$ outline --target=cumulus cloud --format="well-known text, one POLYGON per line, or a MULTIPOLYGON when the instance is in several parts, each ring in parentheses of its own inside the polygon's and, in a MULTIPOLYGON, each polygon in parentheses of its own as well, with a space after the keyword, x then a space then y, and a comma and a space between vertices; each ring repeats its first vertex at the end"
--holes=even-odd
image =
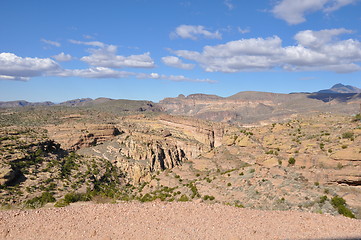
POLYGON ((294 36, 298 44, 294 46, 282 47, 282 41, 277 35, 269 38, 259 38, 243 39, 214 46, 205 46, 202 52, 183 50, 172 51, 179 57, 197 62, 206 72, 229 72, 252 71, 266 71, 275 68, 282 68, 289 71, 313 71, 324 70, 337 72, 341 73, 361 70, 359 63, 361 62, 361 43, 355 39, 339 40, 336 37, 341 34, 352 32, 346 29, 328 29, 330 30, 314 31, 309 30, 300 32, 294 36))
POLYGON ((79 41, 70 39, 69 42, 75 44, 81 45, 85 45, 89 46, 98 47, 102 48, 106 46, 107 45, 103 43, 98 41, 91 41, 87 42, 83 41, 79 41))
POLYGON ((182 61, 182 60, 177 57, 173 56, 165 56, 167 57, 162 57, 162 62, 168 66, 179 68, 187 70, 189 70, 193 69, 195 65, 193 64, 187 64, 182 61))
POLYGON ((122 71, 115 70, 111 68, 98 66, 85 69, 62 69, 54 60, 47 58, 23 58, 11 53, 0 53, 0 80, 11 80, 28 81, 31 77, 44 76, 70 77, 93 78, 99 79, 108 78, 112 78, 119 79, 133 77, 141 79, 159 79, 179 82, 179 81, 212 83, 216 81, 208 79, 194 79, 183 76, 182 75, 178 76, 171 75, 171 76, 155 73, 141 73, 122 71))
POLYGON ((211 32, 205 29, 205 27, 200 25, 196 26, 192 25, 180 25, 170 35, 171 38, 175 38, 179 37, 185 39, 189 38, 187 39, 197 40, 199 36, 200 36, 211 39, 221 39, 222 37, 219 31, 213 32, 211 32))
POLYGON ((71 61, 72 60, 72 56, 70 54, 66 54, 63 52, 60 53, 60 54, 52 56, 52 58, 53 58, 58 61, 61 62, 71 61))
POLYGON ((56 47, 60 47, 62 45, 58 42, 44 39, 41 39, 41 41, 49 45, 56 46, 56 47))
POLYGON ((276 17, 284 20, 290 24, 298 24, 306 21, 305 16, 306 14, 322 10, 323 12, 328 13, 335 11, 344 6, 357 2, 359 0, 280 0, 274 7, 271 11, 276 17))
POLYGON ((0 73, 1 79, 14 80, 27 80, 31 77, 47 75, 51 73, 60 69, 60 67, 54 60, 47 58, 32 58, 28 57, 24 58, 18 56, 12 53, 0 53, 0 73))
POLYGON ((82 57, 80 60, 85 62, 91 65, 96 67, 115 68, 133 67, 134 68, 151 68, 155 67, 154 60, 150 57, 150 53, 148 52, 142 54, 136 55, 125 56, 117 55, 117 51, 118 47, 114 45, 110 45, 97 41, 92 41, 88 42, 73 40, 69 40, 71 43, 85 45, 95 47, 87 50, 91 53, 91 55, 82 57))
POLYGON ((315 49, 319 48, 333 40, 336 36, 347 33, 352 33, 353 31, 342 28, 338 29, 330 29, 318 31, 305 30, 300 32, 295 35, 295 39, 297 40, 299 44, 309 48, 311 48, 315 49))
POLYGON ((125 67, 142 68, 152 68, 155 66, 154 61, 150 56, 149 51, 143 54, 126 56, 116 55, 117 47, 113 45, 108 45, 98 49, 90 49, 91 55, 87 56, 81 58, 81 60, 93 66, 105 67, 112 68, 121 68, 125 67))
POLYGON ((81 69, 67 69, 60 71, 55 74, 56 76, 65 77, 73 77, 92 78, 125 78, 135 74, 130 72, 120 71, 114 70, 109 68, 101 67, 93 67, 95 68, 81 69))

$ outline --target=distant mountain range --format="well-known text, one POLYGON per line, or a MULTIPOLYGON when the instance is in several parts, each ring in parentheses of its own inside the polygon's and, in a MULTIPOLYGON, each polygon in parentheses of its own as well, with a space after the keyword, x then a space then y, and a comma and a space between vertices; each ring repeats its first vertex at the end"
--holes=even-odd
POLYGON ((329 89, 321 90, 317 92, 319 93, 361 93, 361 89, 350 85, 344 85, 340 83, 339 83, 337 84, 336 84, 329 89))
MULTIPOLYGON (((89 106, 106 103, 107 102, 114 101, 114 99, 106 98, 99 98, 95 99, 87 98, 83 98, 79 99, 75 99, 62 102, 57 104, 49 101, 43 102, 29 102, 24 100, 10 101, 0 101, 0 108, 26 107, 33 106, 52 106, 54 105, 74 107, 89 106)), ((314 93, 291 93, 294 94, 305 94, 310 95, 310 98, 316 98, 325 102, 332 100, 335 98, 340 98, 348 96, 349 94, 353 94, 352 95, 361 93, 361 89, 350 85, 345 85, 338 83, 333 86, 329 89, 325 89, 314 93)), ((229 99, 233 99, 241 97, 245 99, 262 98, 269 98, 266 97, 275 93, 264 92, 262 97, 257 93, 261 92, 244 91, 246 92, 239 92, 227 98, 229 99)), ((224 98, 216 95, 200 94, 192 94, 188 96, 184 96, 183 94, 178 95, 178 99, 211 100, 219 100, 224 98)))
POLYGON ((0 102, 0 108, 31 107, 36 107, 40 106, 47 107, 78 107, 103 111, 114 113, 135 112, 162 112, 173 115, 182 115, 215 121, 224 122, 250 124, 266 124, 269 122, 282 121, 291 118, 296 115, 300 115, 324 112, 343 114, 354 114, 359 113, 361 100, 361 89, 352 86, 340 84, 336 84, 329 89, 322 90, 312 93, 300 93, 282 94, 266 92, 260 92, 250 91, 240 92, 228 97, 221 97, 216 95, 200 94, 193 94, 186 96, 182 94, 175 98, 166 98, 157 103, 149 101, 118 100, 107 98, 98 98, 96 99, 86 98, 71 100, 57 104, 50 102, 44 102, 32 103, 25 101, 0 102))

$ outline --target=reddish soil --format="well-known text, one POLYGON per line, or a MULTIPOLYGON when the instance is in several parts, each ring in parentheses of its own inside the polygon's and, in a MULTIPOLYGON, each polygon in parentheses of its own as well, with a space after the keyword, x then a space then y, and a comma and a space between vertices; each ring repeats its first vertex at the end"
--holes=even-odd
POLYGON ((47 239, 98 239, 102 240, 129 239, 320 239, 361 238, 361 221, 340 216, 333 216, 309 213, 281 211, 264 211, 238 208, 216 204, 211 205, 199 203, 168 203, 158 202, 146 203, 128 202, 117 204, 77 204, 63 208, 45 208, 34 210, 14 210, 0 211, 0 239, 32 239, 36 240, 47 239))

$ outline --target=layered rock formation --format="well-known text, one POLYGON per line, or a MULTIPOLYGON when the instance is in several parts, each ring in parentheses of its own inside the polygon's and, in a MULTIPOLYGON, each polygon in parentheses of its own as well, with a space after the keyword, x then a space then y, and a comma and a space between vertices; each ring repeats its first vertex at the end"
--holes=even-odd
POLYGON ((76 124, 67 122, 61 125, 51 125, 44 127, 48 132, 48 136, 52 139, 61 144, 64 149, 72 150, 76 150, 85 147, 94 146, 101 143, 112 139, 121 133, 114 125, 110 124, 98 124, 80 123, 76 124))
POLYGON ((206 152, 222 144, 225 126, 215 123, 209 123, 201 121, 184 118, 178 118, 170 116, 162 115, 155 118, 146 118, 140 114, 140 116, 123 118, 116 126, 120 134, 111 140, 100 145, 89 148, 84 148, 78 151, 80 154, 97 156, 109 160, 128 173, 129 177, 136 182, 147 176, 152 172, 173 168, 182 164, 189 159, 193 159, 206 152))
POLYGON ((249 124, 267 124, 293 118, 298 115, 303 115, 318 112, 346 113, 350 114, 355 113, 359 110, 360 95, 354 94, 342 94, 314 93, 310 94, 306 93, 284 94, 261 92, 241 92, 226 98, 213 95, 197 94, 190 95, 186 97, 181 95, 176 98, 166 98, 158 103, 165 111, 173 115, 184 115, 213 121, 249 124))

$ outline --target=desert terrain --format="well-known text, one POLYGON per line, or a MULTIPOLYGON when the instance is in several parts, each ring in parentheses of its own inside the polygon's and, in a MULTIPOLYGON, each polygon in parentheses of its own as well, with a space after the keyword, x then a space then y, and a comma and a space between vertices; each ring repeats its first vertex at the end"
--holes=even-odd
POLYGON ((1 222, 0 233, 3 239, 213 239, 297 239, 354 238, 361 237, 361 177, 361 131, 359 94, 340 93, 294 94, 253 93, 245 92, 226 98, 200 94, 163 100, 159 102, 103 99, 78 99, 59 104, 46 103, 28 104, 16 102, 2 103, 0 110, 0 217, 1 222))

